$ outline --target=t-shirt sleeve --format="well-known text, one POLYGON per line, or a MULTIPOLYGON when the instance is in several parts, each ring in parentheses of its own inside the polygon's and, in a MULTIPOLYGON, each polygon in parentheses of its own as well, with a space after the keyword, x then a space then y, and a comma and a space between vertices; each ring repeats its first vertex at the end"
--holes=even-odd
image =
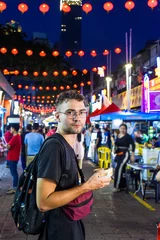
POLYGON ((10 148, 14 147, 15 143, 16 145, 17 138, 13 137, 12 138, 8 144, 10 145, 10 148))
POLYGON ((52 139, 53 140, 48 140, 44 145, 44 146, 40 152, 40 154, 38 158, 38 178, 46 178, 51 180, 57 183, 58 184, 62 175, 62 165, 63 167, 62 161, 63 161, 62 157, 63 155, 62 150, 63 150, 61 145, 57 142, 56 142, 52 139))

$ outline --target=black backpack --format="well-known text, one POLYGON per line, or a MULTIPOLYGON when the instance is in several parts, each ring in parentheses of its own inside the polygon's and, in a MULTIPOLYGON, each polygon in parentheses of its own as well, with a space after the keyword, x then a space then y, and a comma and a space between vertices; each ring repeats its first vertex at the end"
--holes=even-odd
POLYGON ((58 140, 64 150, 64 155, 65 153, 64 159, 66 157, 65 142, 62 136, 58 134, 55 134, 45 140, 41 147, 39 152, 35 157, 33 161, 29 164, 25 171, 21 174, 15 195, 13 204, 11 207, 11 213, 15 223, 18 230, 22 231, 26 234, 30 234, 34 235, 39 234, 42 232, 46 222, 49 212, 41 213, 37 207, 36 200, 36 185, 37 181, 38 157, 44 145, 48 139, 54 138, 58 140))

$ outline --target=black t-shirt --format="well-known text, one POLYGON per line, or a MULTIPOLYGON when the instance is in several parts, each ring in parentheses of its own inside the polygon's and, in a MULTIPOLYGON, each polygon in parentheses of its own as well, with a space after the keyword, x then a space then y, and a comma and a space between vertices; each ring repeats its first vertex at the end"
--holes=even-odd
MULTIPOLYGON (((66 142, 66 147, 70 157, 70 159, 64 159, 65 155, 64 150, 57 139, 49 139, 43 148, 39 157, 38 170, 38 178, 46 178, 51 180, 57 183, 56 191, 69 189, 77 185, 78 185, 78 171, 77 164, 75 158, 75 154, 73 148, 66 142)), ((66 239, 73 240, 84 240, 84 233, 83 224, 79 221, 72 221, 67 218, 61 209, 62 208, 58 208, 50 211, 49 216, 44 232, 40 236, 39 240, 62 240, 66 239)))
POLYGON ((97 135, 97 139, 99 139, 97 146, 97 150, 101 145, 102 139, 102 134, 100 130, 98 130, 97 135))

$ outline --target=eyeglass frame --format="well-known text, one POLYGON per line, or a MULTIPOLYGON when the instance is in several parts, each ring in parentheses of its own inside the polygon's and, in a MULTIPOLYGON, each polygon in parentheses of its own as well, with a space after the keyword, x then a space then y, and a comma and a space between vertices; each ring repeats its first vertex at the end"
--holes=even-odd
POLYGON ((81 110, 78 112, 72 109, 69 109, 64 112, 57 112, 60 113, 65 114, 67 117, 71 119, 77 117, 78 116, 82 118, 86 118, 87 117, 87 113, 86 109, 81 110), (70 116, 66 115, 70 112, 73 113, 74 111, 74 115, 72 116, 70 116), (85 116, 83 117, 79 114, 82 114, 79 112, 83 112, 84 113, 85 111, 85 116))

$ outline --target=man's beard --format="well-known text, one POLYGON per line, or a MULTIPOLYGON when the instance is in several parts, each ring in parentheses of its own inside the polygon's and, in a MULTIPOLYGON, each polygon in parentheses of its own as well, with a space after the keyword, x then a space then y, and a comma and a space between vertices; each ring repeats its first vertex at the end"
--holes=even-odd
POLYGON ((63 128, 64 133, 67 134, 77 134, 82 132, 83 127, 76 129, 78 130, 71 128, 73 127, 69 127, 69 126, 65 128, 63 128))

